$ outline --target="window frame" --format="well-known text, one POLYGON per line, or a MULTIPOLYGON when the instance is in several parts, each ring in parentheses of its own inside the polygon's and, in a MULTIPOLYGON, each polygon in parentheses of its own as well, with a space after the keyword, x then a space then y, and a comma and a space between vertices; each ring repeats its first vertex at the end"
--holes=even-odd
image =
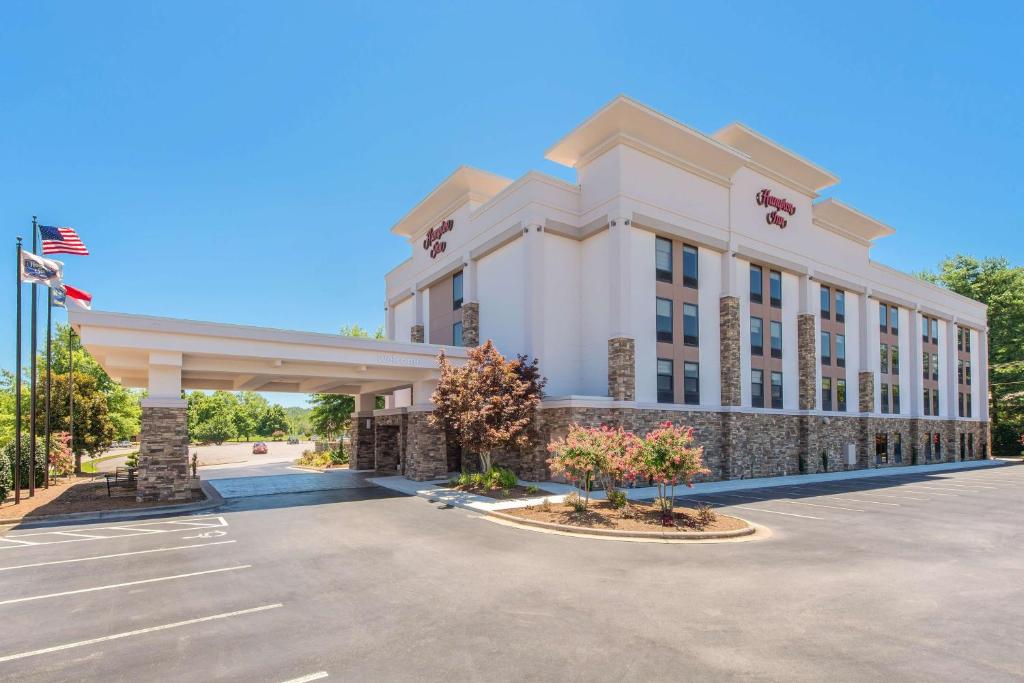
POLYGON ((698 362, 690 361, 684 361, 683 391, 684 404, 691 405, 700 405, 700 370, 698 362), (696 388, 692 393, 687 386, 690 381, 696 382, 696 388), (687 374, 691 369, 695 370, 696 375, 692 377, 687 374))
POLYGON ((821 285, 819 298, 820 318, 823 320, 831 320, 831 315, 832 304, 831 299, 831 288, 826 285, 821 285))
POLYGON ((820 333, 819 345, 820 347, 820 363, 824 366, 832 366, 831 335, 831 333, 823 329, 820 333))
POLYGON ((763 303, 763 269, 760 265, 754 264, 750 264, 749 269, 749 296, 750 302, 759 304, 763 303), (755 276, 756 271, 757 292, 754 288, 755 276))
POLYGON ((460 271, 452 275, 452 311, 459 310, 462 308, 464 301, 464 271, 460 271))
POLYGON ((782 359, 783 355, 783 330, 781 321, 769 320, 770 333, 769 335, 770 345, 770 354, 772 358, 782 359), (776 338, 778 341, 778 346, 776 349, 776 338), (778 335, 775 334, 776 328, 778 331, 778 335))
POLYGON ((683 286, 695 289, 699 289, 699 248, 685 243, 682 248, 683 278, 683 286), (694 272, 692 276, 688 273, 687 264, 687 260, 688 250, 692 251, 694 272))
POLYGON ((764 370, 760 368, 751 368, 750 380, 751 394, 751 406, 757 408, 764 408, 764 370), (760 382, 754 382, 755 372, 760 375, 760 382), (759 391, 755 391, 755 387, 759 387, 759 391))
POLYGON ((656 358, 656 386, 657 402, 670 404, 674 403, 674 363, 673 359, 667 358, 656 358), (663 391, 659 385, 663 377, 667 377, 668 383, 668 387, 667 394, 668 400, 663 400, 663 391), (662 372, 662 363, 667 363, 669 370, 668 375, 662 372))
POLYGON ((838 378, 836 381, 836 407, 839 412, 846 412, 847 408, 847 383, 845 378, 838 378))
POLYGON ((656 281, 660 282, 673 283, 674 275, 673 261, 674 259, 674 248, 673 241, 667 238, 659 236, 655 236, 655 269, 656 281), (663 254, 658 247, 668 244, 668 266, 667 270, 659 267, 658 260, 659 256, 663 254))
POLYGON ((452 325, 452 345, 460 347, 464 346, 463 331, 463 321, 455 321, 452 325))
POLYGON ((839 323, 845 323, 845 290, 840 289, 836 289, 834 294, 835 298, 835 321, 839 323))
POLYGON ((782 294, 783 288, 781 271, 769 269, 769 292, 770 306, 773 308, 781 309, 782 305, 782 294), (775 295, 776 285, 777 283, 778 296, 775 295))
POLYGON ((832 388, 832 379, 829 377, 821 377, 821 392, 822 410, 830 412, 833 411, 832 388))
POLYGON ((770 391, 771 395, 771 405, 772 409, 784 409, 784 384, 783 373, 780 371, 771 371, 770 376, 771 387, 770 391), (775 388, 778 387, 778 397, 776 397, 775 388), (778 378, 778 382, 776 384, 776 378, 778 378))
POLYGON ((750 342, 750 348, 751 356, 759 356, 763 357, 763 319, 757 316, 750 316, 750 328, 749 332, 750 342), (760 343, 755 346, 754 339, 755 341, 754 322, 756 319, 759 331, 757 333, 760 339, 760 343))
POLYGON ((656 341, 670 344, 674 342, 674 300, 662 297, 656 297, 656 341), (668 320, 667 329, 662 329, 661 322, 666 316, 661 315, 659 308, 662 303, 668 304, 668 313, 667 318, 668 320))
POLYGON ((683 303, 683 342, 685 346, 699 347, 699 342, 700 334, 699 329, 700 325, 699 320, 699 304, 683 303), (693 315, 688 317, 687 313, 688 309, 693 309, 693 315), (694 329, 689 330, 689 323, 692 318, 694 329), (690 335, 691 331, 695 334, 690 335))

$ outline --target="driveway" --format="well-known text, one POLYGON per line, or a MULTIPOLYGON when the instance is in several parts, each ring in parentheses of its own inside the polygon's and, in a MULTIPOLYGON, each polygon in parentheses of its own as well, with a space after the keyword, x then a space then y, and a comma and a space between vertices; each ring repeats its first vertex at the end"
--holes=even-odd
POLYGON ((93 680, 127 681, 460 680, 697 680, 1020 681, 1024 672, 1017 642, 1024 599, 1019 567, 1024 566, 1024 466, 1008 466, 921 476, 858 480, 833 489, 821 485, 744 491, 744 498, 714 497, 721 509, 772 528, 767 540, 728 544, 668 545, 564 537, 502 526, 464 509, 449 508, 371 486, 234 498, 212 513, 130 523, 16 529, 0 539, 0 616, 4 623, 0 660, 0 679, 16 681, 93 680))

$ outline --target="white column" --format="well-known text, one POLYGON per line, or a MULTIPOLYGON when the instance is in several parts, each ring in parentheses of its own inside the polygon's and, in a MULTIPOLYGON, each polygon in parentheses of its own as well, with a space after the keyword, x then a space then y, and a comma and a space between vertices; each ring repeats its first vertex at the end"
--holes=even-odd
POLYGON ((424 312, 423 293, 420 289, 413 290, 413 304, 414 316, 413 325, 424 325, 424 312))
POLYGON ((151 352, 149 356, 148 379, 148 397, 142 401, 142 406, 165 407, 181 407, 187 405, 186 401, 181 398, 182 384, 182 354, 178 352, 151 352))
POLYGON ((946 394, 944 398, 946 402, 946 409, 944 413, 947 417, 954 418, 959 416, 958 401, 959 385, 957 381, 957 368, 958 350, 956 342, 957 323, 955 318, 946 321, 945 354, 946 394))
POLYGON ((739 298, 740 292, 737 281, 737 269, 736 260, 732 244, 728 249, 721 254, 721 297, 731 296, 739 298))
POLYGON ((385 337, 390 340, 394 340, 396 337, 395 324, 395 307, 385 303, 385 311, 386 315, 385 328, 385 337))
POLYGON ((477 261, 467 253, 463 258, 463 299, 464 303, 478 302, 477 293, 477 261))
POLYGON ((798 304, 798 315, 810 314, 816 316, 820 314, 820 305, 815 299, 813 283, 810 275, 801 275, 798 279, 798 304))
POLYGON ((412 405, 417 406, 427 406, 432 404, 431 398, 432 394, 437 387, 438 381, 434 379, 414 382, 412 388, 412 405))
POLYGON ((608 274, 610 313, 610 338, 622 337, 635 338, 635 334, 632 328, 630 307, 632 288, 632 264, 630 238, 630 219, 621 216, 610 219, 610 233, 608 274))
POLYGON ((972 367, 972 383, 978 383, 979 388, 977 405, 973 406, 973 413, 986 422, 989 418, 989 379, 988 375, 989 355, 987 328, 978 330, 977 350, 979 362, 977 367, 972 367))
MULTIPOLYGON (((916 417, 923 414, 922 399, 922 375, 923 371, 922 358, 922 340, 921 317, 919 309, 910 310, 909 342, 910 354, 908 365, 910 372, 910 403, 911 415, 916 417)), ((905 362, 901 358, 901 363, 905 362)))
POLYGON ((859 345, 859 372, 865 372, 869 371, 876 374, 875 380, 877 385, 877 374, 879 367, 879 349, 877 344, 872 344, 873 335, 871 333, 872 324, 871 307, 877 307, 879 302, 871 297, 871 291, 869 288, 863 295, 858 297, 859 311, 858 321, 859 325, 858 333, 859 345))
POLYGON ((544 277, 545 269, 544 229, 540 219, 525 222, 524 235, 525 282, 523 288, 524 323, 523 338, 527 356, 544 359, 544 319, 546 298, 544 277))
POLYGON ((371 413, 375 408, 376 395, 372 394, 353 395, 355 406, 354 412, 358 415, 366 413, 371 413))

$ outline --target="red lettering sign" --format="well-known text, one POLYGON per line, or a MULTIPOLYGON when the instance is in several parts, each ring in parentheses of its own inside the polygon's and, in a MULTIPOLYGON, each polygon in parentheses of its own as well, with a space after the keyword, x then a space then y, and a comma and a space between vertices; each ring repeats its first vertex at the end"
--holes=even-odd
POLYGON ((444 252, 446 248, 446 243, 440 238, 454 228, 454 219, 446 219, 440 223, 437 227, 428 230, 423 242, 423 248, 428 251, 431 258, 436 258, 436 256, 444 252))
POLYGON ((766 222, 770 225, 775 225, 783 229, 787 227, 788 221, 786 217, 780 215, 780 212, 793 216, 796 211, 796 206, 785 199, 772 195, 769 189, 761 189, 756 195, 756 202, 758 206, 763 206, 771 209, 766 215, 766 222))

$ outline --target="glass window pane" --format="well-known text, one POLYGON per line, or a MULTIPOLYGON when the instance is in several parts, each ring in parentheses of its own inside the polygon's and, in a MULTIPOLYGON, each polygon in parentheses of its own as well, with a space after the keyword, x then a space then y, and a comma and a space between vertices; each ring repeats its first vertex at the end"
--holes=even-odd
POLYGON ((780 272, 772 270, 774 271, 770 271, 770 302, 772 307, 781 307, 782 297, 782 276, 780 272))
POLYGON ((782 358, 782 323, 778 321, 770 321, 770 328, 771 355, 775 358, 782 358))
POLYGON ((656 263, 656 278, 661 281, 671 282, 673 269, 672 258, 672 242, 666 238, 656 237, 656 251, 655 255, 656 263))
POLYGON ((453 298, 452 302, 454 311, 462 307, 463 300, 463 272, 458 272, 453 277, 453 298))
POLYGON ((684 304, 684 345, 699 346, 699 317, 698 306, 691 304, 684 304))
POLYGON ((699 276, 698 271, 698 251, 696 247, 684 245, 683 252, 684 285, 690 287, 694 288, 698 287, 699 276))
POLYGON ((750 298, 753 303, 762 303, 763 285, 762 281, 763 277, 762 268, 756 265, 750 265, 750 298))
POLYGON ((667 299, 658 298, 656 301, 656 327, 657 341, 671 343, 673 340, 673 330, 672 301, 667 299))
POLYGON ((752 407, 764 407, 764 385, 763 370, 759 369, 751 369, 751 381, 752 407))
POLYGON ((830 288, 826 286, 822 286, 820 292, 820 301, 821 317, 824 319, 829 319, 831 312, 831 292, 830 288))
POLYGON ((763 355, 763 322, 761 318, 755 317, 751 317, 750 321, 751 353, 755 355, 763 355))
POLYGON ((843 322, 845 318, 845 293, 842 289, 835 292, 835 305, 836 321, 843 322))
POLYGON ((456 322, 453 326, 453 346, 463 346, 463 322, 456 322))
POLYGON ((684 402, 687 404, 700 404, 699 379, 699 364, 692 362, 686 362, 684 365, 684 402))

